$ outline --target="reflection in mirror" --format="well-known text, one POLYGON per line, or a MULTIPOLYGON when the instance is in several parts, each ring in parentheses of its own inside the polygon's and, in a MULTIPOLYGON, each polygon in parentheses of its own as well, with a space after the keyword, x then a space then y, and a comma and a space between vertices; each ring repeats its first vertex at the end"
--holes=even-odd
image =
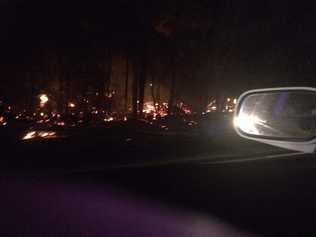
POLYGON ((310 91, 296 90, 280 91, 272 91, 253 93, 245 97, 239 105, 238 111, 234 121, 236 127, 243 133, 247 135, 253 135, 259 137, 266 137, 278 139, 309 140, 316 137, 316 92, 310 91))

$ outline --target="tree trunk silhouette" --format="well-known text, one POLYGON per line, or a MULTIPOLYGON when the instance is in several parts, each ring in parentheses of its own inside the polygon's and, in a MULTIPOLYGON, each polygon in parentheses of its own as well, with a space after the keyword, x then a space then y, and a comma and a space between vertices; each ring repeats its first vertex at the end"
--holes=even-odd
POLYGON ((137 117, 137 108, 138 90, 137 89, 138 85, 137 87, 138 81, 138 70, 135 66, 134 71, 134 75, 132 89, 132 100, 133 118, 136 119, 137 117))
POLYGON ((138 72, 138 68, 137 57, 134 56, 133 59, 133 69, 134 75, 132 83, 132 116, 135 120, 137 117, 138 111, 138 102, 137 104, 138 96, 138 77, 139 79, 138 72))
POLYGON ((151 85, 150 90, 151 88, 151 94, 153 102, 154 107, 156 112, 157 112, 159 108, 158 107, 157 105, 156 107, 157 99, 156 101, 155 90, 155 85, 156 87, 155 82, 155 78, 154 73, 152 73, 151 78, 151 85))
POLYGON ((125 86, 125 94, 124 96, 125 100, 124 98, 125 102, 125 113, 128 113, 128 90, 129 74, 129 56, 127 52, 126 54, 126 71, 125 86))
POLYGON ((70 99, 71 89, 71 77, 69 72, 67 72, 65 80, 65 90, 64 103, 65 113, 68 114, 69 112, 69 110, 68 103, 70 99))
POLYGON ((176 78, 176 68, 177 70, 176 61, 176 57, 175 52, 172 57, 172 61, 171 66, 172 64, 171 73, 171 77, 170 94, 168 104, 168 115, 171 115, 173 113, 173 109, 175 97, 176 78))
POLYGON ((36 82, 34 80, 30 72, 26 72, 27 77, 28 81, 29 96, 28 101, 28 107, 29 111, 33 111, 35 109, 36 105, 34 102, 35 96, 36 96, 35 93, 35 86, 34 86, 36 82))
POLYGON ((141 54, 140 66, 139 71, 140 69, 139 76, 139 116, 142 117, 143 111, 144 101, 145 89, 147 70, 146 54, 144 51, 142 55, 141 54))
POLYGON ((65 111, 65 95, 64 76, 64 71, 62 66, 63 62, 63 59, 57 54, 56 53, 55 70, 56 76, 58 80, 59 87, 58 100, 58 110, 60 113, 64 113, 65 111))
POLYGON ((99 108, 104 108, 109 111, 111 112, 112 108, 111 98, 110 98, 106 97, 111 93, 110 89, 112 73, 112 52, 110 48, 107 48, 106 56, 104 60, 104 76, 103 80, 101 80, 100 84, 99 84, 97 89, 98 93, 97 103, 99 108), (107 98, 107 102, 105 105, 105 99, 107 98))
POLYGON ((168 104, 168 115, 171 115, 173 113, 173 109, 175 97, 175 93, 176 77, 176 70, 174 69, 172 70, 171 81, 170 94, 168 104))
POLYGON ((108 93, 110 92, 111 79, 112 75, 112 53, 111 48, 108 48, 108 56, 107 54, 108 61, 106 65, 107 66, 105 76, 105 92, 108 93))

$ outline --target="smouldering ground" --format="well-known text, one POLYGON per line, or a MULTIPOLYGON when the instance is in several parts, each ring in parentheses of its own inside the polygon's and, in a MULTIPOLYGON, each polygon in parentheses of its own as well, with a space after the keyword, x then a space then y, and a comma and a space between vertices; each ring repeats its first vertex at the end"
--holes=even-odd
POLYGON ((266 155, 287 152, 280 149, 239 138, 233 131, 219 135, 212 136, 194 133, 181 134, 173 133, 161 133, 137 132, 128 130, 97 128, 80 131, 77 136, 53 140, 17 142, 9 145, 4 146, 4 151, 10 155, 1 156, 1 169, 6 173, 10 173, 14 171, 23 171, 50 172, 63 171, 103 169, 124 165, 160 165, 185 162, 201 162, 237 159, 252 157, 256 155, 266 155))

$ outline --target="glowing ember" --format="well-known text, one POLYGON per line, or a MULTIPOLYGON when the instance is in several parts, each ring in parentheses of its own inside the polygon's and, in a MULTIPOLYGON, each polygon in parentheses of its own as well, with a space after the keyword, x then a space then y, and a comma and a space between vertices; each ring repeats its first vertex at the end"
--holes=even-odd
POLYGON ((47 137, 49 134, 47 132, 43 132, 39 134, 41 135, 39 136, 43 137, 47 137))
POLYGON ((39 96, 40 102, 40 106, 42 107, 46 106, 45 105, 49 100, 48 96, 46 94, 42 94, 39 96))
POLYGON ((115 96, 115 91, 111 91, 113 92, 106 93, 106 97, 108 98, 112 98, 113 96, 114 94, 115 96))
POLYGON ((187 106, 184 102, 180 101, 181 102, 178 102, 176 106, 177 106, 177 107, 182 113, 187 114, 191 114, 192 112, 188 105, 187 106))
POLYGON ((8 124, 7 123, 4 117, 2 115, 0 118, 0 126, 4 126, 8 124))
POLYGON ((216 100, 212 100, 207 106, 206 113, 215 112, 217 111, 217 107, 216 100))
POLYGON ((57 137, 56 132, 50 131, 30 131, 32 132, 28 132, 22 139, 23 140, 28 140, 38 138, 48 139, 55 138, 57 137))
POLYGON ((68 103, 68 107, 73 108, 77 107, 76 106, 74 103, 70 102, 68 103))
POLYGON ((106 122, 110 122, 114 120, 114 118, 112 117, 107 117, 109 118, 105 118, 104 121, 106 122))
POLYGON ((56 133, 54 132, 39 132, 38 135, 39 137, 47 139, 52 138, 56 138, 56 133))
POLYGON ((194 126, 198 124, 197 122, 193 121, 189 121, 188 124, 190 126, 194 126))
POLYGON ((65 122, 61 121, 56 123, 58 124, 56 125, 61 126, 65 126, 65 122))
POLYGON ((32 139, 36 137, 35 134, 36 136, 36 132, 34 131, 30 132, 29 132, 21 139, 23 140, 27 140, 32 139))
POLYGON ((231 100, 227 100, 227 103, 226 101, 225 106, 222 112, 234 112, 235 108, 236 103, 235 105, 236 100, 235 102, 236 99, 233 99, 233 100, 229 98, 231 100))

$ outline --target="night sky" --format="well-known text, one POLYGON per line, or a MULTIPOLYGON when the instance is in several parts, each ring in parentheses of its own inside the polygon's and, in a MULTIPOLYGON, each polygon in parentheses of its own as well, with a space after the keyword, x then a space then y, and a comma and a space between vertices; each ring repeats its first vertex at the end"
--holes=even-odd
MULTIPOLYGON (((176 63, 178 80, 177 95, 188 100, 193 100, 201 93, 209 95, 219 90, 227 94, 237 94, 246 89, 261 87, 291 85, 313 85, 316 74, 316 32, 315 28, 316 10, 314 5, 301 2, 290 3, 289 1, 209 1, 205 0, 167 1, 129 1, 125 0, 107 1, 84 1, 49 1, 21 0, 19 1, 2 1, 0 17, 1 35, 1 72, 0 92, 7 94, 11 87, 18 88, 22 81, 27 79, 28 68, 41 67, 46 50, 69 56, 71 62, 75 63, 85 61, 91 64, 98 62, 98 56, 95 51, 110 47, 115 55, 120 55, 127 50, 136 56, 149 41, 151 51, 150 58, 152 62, 157 58, 167 62, 171 51, 176 47, 181 49, 176 63), (192 73, 188 72, 190 66, 195 67, 192 73), (196 89, 197 93, 192 93, 192 87, 196 89)), ((159 73, 164 71, 158 68, 159 73)))

